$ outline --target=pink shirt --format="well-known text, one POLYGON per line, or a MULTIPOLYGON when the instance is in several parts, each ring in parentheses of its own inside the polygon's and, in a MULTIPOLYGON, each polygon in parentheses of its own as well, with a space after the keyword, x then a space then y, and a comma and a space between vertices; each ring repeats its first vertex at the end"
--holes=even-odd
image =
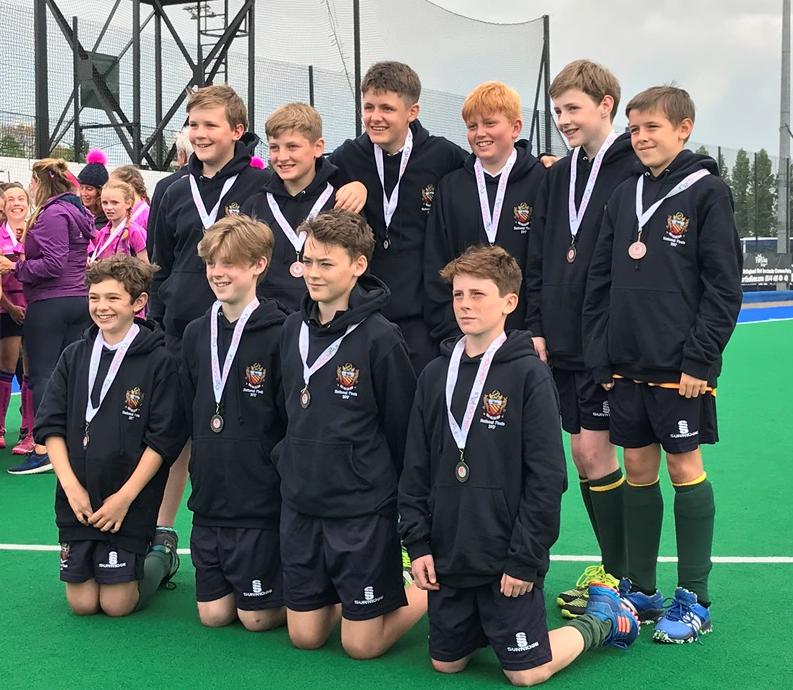
POLYGON ((149 218, 150 206, 142 199, 134 205, 131 211, 131 217, 132 221, 142 228, 147 233, 149 218))
MULTIPOLYGON (((17 261, 24 253, 23 245, 17 240, 14 231, 10 229, 7 223, 3 223, 0 227, 0 253, 6 256, 13 261, 17 261)), ((2 284, 3 294, 7 297, 10 302, 19 306, 26 306, 26 301, 24 297, 22 284, 18 281, 13 272, 9 272, 2 277, 2 284)), ((0 313, 5 313, 4 309, 0 306, 0 313)))
POLYGON ((133 222, 108 243, 112 232, 112 224, 109 223, 99 230, 96 236, 89 246, 88 254, 91 261, 108 258, 118 253, 123 253, 128 255, 137 254, 146 249, 146 231, 135 222, 133 222))

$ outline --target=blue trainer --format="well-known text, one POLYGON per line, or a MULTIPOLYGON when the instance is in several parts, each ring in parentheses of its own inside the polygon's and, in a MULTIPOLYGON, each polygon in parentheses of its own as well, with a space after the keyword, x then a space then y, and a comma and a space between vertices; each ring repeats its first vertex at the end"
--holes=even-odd
POLYGON ((20 463, 11 467, 7 470, 10 475, 28 475, 48 472, 52 471, 52 466, 47 453, 39 454, 34 451, 27 455, 20 463))
POLYGON ((697 595, 686 589, 678 587, 675 592, 675 596, 662 619, 657 624, 653 636, 654 640, 661 643, 682 644, 695 642, 700 635, 704 635, 712 632, 712 624, 709 610, 698 603, 697 595))
POLYGON ((641 624, 650 623, 654 623, 664 616, 664 598, 658 590, 652 595, 648 595, 640 591, 631 591, 634 585, 629 578, 622 578, 619 583, 619 592, 621 597, 632 605, 636 612, 641 624))
POLYGON ((611 632, 604 641, 602 645, 625 649, 638 637, 640 628, 638 617, 630 602, 621 599, 616 589, 592 583, 589 588, 589 597, 586 609, 586 613, 611 623, 611 632))

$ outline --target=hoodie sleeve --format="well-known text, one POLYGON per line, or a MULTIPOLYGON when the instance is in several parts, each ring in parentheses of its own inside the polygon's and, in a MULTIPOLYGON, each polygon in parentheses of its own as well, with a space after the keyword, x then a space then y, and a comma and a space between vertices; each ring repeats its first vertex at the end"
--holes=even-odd
POLYGON ((149 317, 162 325, 164 314, 164 305, 159 297, 159 288, 169 277, 173 266, 175 243, 174 231, 167 212, 168 208, 168 191, 172 190, 174 185, 170 185, 157 209, 157 214, 154 218, 154 227, 150 232, 154 237, 153 244, 154 256, 149 259, 159 267, 152 280, 149 307, 149 317))
POLYGON ((70 220, 66 213, 57 208, 57 203, 44 209, 32 228, 41 256, 17 262, 14 272, 15 276, 20 282, 28 284, 35 284, 43 280, 49 280, 62 275, 69 251, 70 220))
POLYGON ((404 468, 399 482, 398 503, 400 536, 412 560, 431 553, 431 513, 429 504, 431 491, 430 473, 431 467, 430 438, 427 432, 423 396, 425 377, 423 373, 419 378, 418 387, 411 411, 407 434, 404 468))
POLYGON ((439 273, 456 255, 450 233, 453 224, 445 199, 449 181, 445 178, 438 185, 429 216, 425 236, 424 267, 424 288, 425 296, 424 309, 425 321, 429 325, 432 338, 437 342, 456 333, 457 328, 452 309, 452 293, 450 285, 440 277, 439 273))
POLYGON ((181 402, 177 363, 173 357, 162 347, 163 356, 162 362, 154 376, 154 386, 151 396, 150 413, 143 439, 146 446, 159 454, 166 466, 172 465, 181 451, 189 437, 183 408, 181 402))
POLYGON ((742 253, 735 223, 733 209, 728 190, 724 190, 705 211, 701 220, 698 248, 698 258, 703 291, 695 323, 683 347, 682 371, 699 379, 712 380, 714 376, 713 364, 719 360, 735 327, 742 300, 741 278, 742 270, 742 253))
POLYGON ((410 409, 415 393, 416 379, 404 340, 400 337, 385 355, 372 362, 372 376, 374 393, 384 431, 396 472, 396 477, 400 476, 402 470, 410 409))
POLYGON ((525 276, 526 322, 526 327, 533 336, 543 337, 543 330, 541 310, 541 291, 543 279, 543 248, 548 194, 550 187, 550 174, 546 174, 535 203, 534 218, 529 236, 525 276))
POLYGON ((586 365, 592 372, 595 384, 609 383, 612 379, 612 371, 609 359, 607 338, 610 297, 611 272, 614 231, 613 209, 618 205, 613 194, 604 212, 600 231, 588 273, 582 316, 582 324, 584 357, 586 365))
POLYGON ((193 435, 193 405, 196 395, 196 373, 198 365, 196 361, 194 344, 200 339, 193 321, 185 330, 183 338, 181 351, 177 365, 178 365, 180 400, 184 416, 186 432, 191 439, 193 435))
MULTIPOLYGON (((59 359, 55 369, 48 382, 40 405, 36 413, 33 435, 36 442, 42 444, 51 436, 67 437, 68 381, 72 354, 77 344, 64 350, 59 359)), ((74 410, 73 413, 80 414, 80 410, 74 410)))
POLYGON ((544 574, 548 569, 549 551, 558 538, 560 525, 561 497, 567 486, 565 459, 561 435, 558 398, 550 372, 543 364, 544 372, 539 383, 529 383, 528 393, 523 405, 523 434, 522 445, 523 489, 516 519, 513 527, 507 559, 504 568, 505 573, 519 579, 534 582, 539 574, 544 574))
POLYGON ((355 143, 351 140, 347 140, 340 146, 333 151, 329 157, 329 162, 339 169, 334 173, 334 178, 333 183, 335 188, 338 189, 342 186, 353 181, 349 167, 347 164, 349 155, 351 154, 351 148, 355 143))

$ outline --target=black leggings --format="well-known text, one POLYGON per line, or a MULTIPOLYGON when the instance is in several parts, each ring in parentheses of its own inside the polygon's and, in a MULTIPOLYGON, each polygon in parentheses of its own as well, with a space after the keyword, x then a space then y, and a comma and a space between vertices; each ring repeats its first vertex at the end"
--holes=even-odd
POLYGON ((24 323, 24 339, 29 365, 29 382, 32 392, 34 407, 37 410, 43 398, 46 387, 62 352, 68 345, 79 339, 90 323, 86 297, 61 297, 34 302, 28 305, 24 323))

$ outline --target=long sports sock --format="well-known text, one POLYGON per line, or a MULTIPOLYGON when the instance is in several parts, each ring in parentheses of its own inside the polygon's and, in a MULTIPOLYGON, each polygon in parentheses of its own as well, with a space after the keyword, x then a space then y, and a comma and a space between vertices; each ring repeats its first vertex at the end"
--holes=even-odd
POLYGON ((709 606, 708 578, 713 565, 711 560, 715 513, 715 506, 712 485, 707 479, 707 474, 703 473, 696 481, 684 484, 673 484, 675 491, 674 511, 678 560, 678 585, 696 593, 699 602, 709 606))
POLYGON ((652 484, 642 485, 627 483, 624 494, 627 551, 627 572, 635 587, 649 595, 656 591, 656 575, 664 506, 659 482, 657 478, 652 484))
POLYGON ((602 478, 589 480, 590 496, 597 526, 604 568, 610 574, 619 579, 626 574, 626 551, 624 505, 623 497, 625 480, 622 471, 618 469, 602 478))

